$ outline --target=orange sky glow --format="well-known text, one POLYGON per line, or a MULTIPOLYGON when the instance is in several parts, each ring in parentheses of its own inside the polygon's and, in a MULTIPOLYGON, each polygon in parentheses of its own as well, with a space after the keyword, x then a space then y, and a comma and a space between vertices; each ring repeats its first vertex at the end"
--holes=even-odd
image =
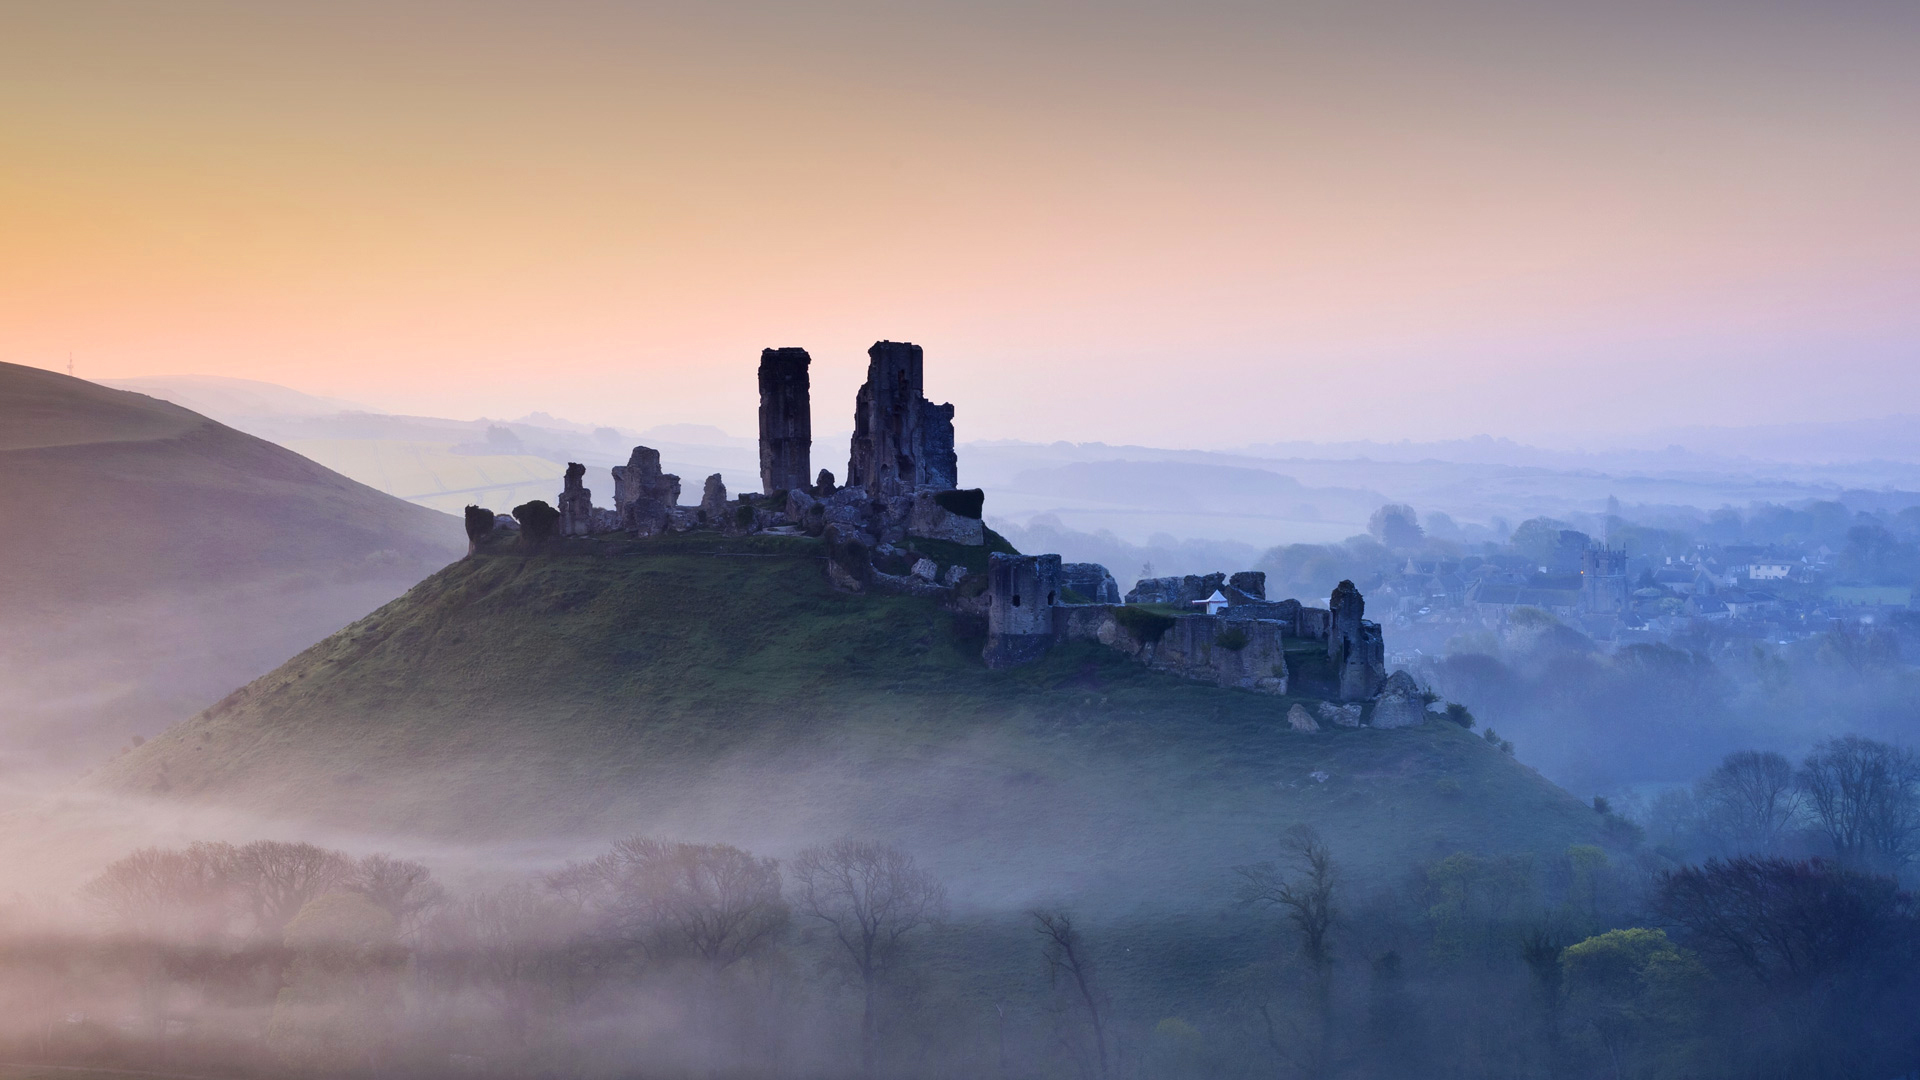
POLYGON ((1290 438, 1428 438, 1488 433, 1562 441, 1669 425, 1863 417, 1912 410, 1920 373, 1920 8, 1896 3, 1336 4, 143 4, 21 4, 0 9, 0 359, 106 377, 193 372, 261 379, 397 411, 506 418, 538 410, 593 423, 705 422, 753 430, 753 367, 761 346, 802 344, 815 354, 816 431, 839 430, 874 338, 912 339, 928 348, 929 395, 957 403, 959 436, 1217 446, 1290 438))

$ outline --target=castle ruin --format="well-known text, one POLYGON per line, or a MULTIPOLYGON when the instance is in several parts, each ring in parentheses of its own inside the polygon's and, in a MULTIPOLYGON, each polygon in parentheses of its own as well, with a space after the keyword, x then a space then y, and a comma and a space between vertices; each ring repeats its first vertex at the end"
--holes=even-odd
POLYGON ((957 488, 957 458, 953 429, 954 407, 950 404, 934 405, 924 397, 923 352, 920 346, 905 342, 879 341, 870 348, 867 380, 858 392, 846 484, 883 496, 921 489, 943 490, 957 488))
POLYGON ((762 351, 758 373, 759 396, 759 459, 763 494, 771 495, 809 486, 811 437, 809 373, 810 357, 805 348, 769 348, 762 351))
MULTIPOLYGON (((985 663, 998 670, 1033 663, 1064 642, 1091 642, 1119 651, 1140 664, 1186 679, 1269 694, 1320 699, 1317 720, 1294 704, 1287 717, 1290 730, 1361 726, 1396 727, 1425 722, 1426 699, 1406 673, 1386 674, 1381 627, 1364 618, 1364 598, 1351 580, 1338 583, 1325 608, 1267 598, 1265 576, 1257 571, 1142 579, 1122 598, 1112 574, 1097 563, 1064 563, 1058 554, 1023 555, 986 549, 1001 542, 982 521, 983 492, 958 489, 952 404, 934 404, 924 397, 923 350, 912 343, 879 341, 870 348, 867 379, 857 394, 845 486, 836 486, 827 469, 811 484, 810 354, 799 348, 765 349, 759 361, 759 453, 761 492, 730 498, 720 474, 706 478, 698 506, 681 507, 681 478, 664 472, 658 450, 635 446, 626 465, 614 468, 614 510, 594 509, 581 464, 568 464, 556 514, 560 542, 577 544, 696 531, 814 537, 823 543, 827 577, 841 591, 920 595, 986 624, 985 663)), ((473 506, 467 515, 474 553, 493 535, 510 535, 515 519, 500 517, 500 530, 477 528, 494 520, 489 512, 473 506)), ((1589 589, 1611 590, 1613 562, 1590 556, 1589 589)))

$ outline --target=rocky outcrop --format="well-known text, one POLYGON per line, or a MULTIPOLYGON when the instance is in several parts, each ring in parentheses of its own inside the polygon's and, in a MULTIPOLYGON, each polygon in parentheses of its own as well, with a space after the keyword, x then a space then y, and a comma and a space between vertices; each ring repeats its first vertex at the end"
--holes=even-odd
POLYGON ((1312 733, 1321 731, 1318 723, 1303 705, 1296 703, 1289 708, 1286 718, 1290 728, 1296 731, 1312 733))
POLYGON ((1425 722, 1428 718, 1425 699, 1414 679, 1406 671, 1397 671, 1386 679, 1375 701, 1369 723, 1375 728, 1397 728, 1414 726, 1425 722))
POLYGON ((1342 704, 1324 701, 1319 703, 1317 710, 1320 720, 1339 727, 1358 728, 1361 724, 1363 709, 1361 705, 1356 703, 1342 704))
POLYGON ((1060 582, 1063 589, 1070 589, 1085 599, 1081 602, 1101 604, 1117 604, 1122 601, 1115 579, 1103 565, 1095 563, 1062 563, 1060 582))
POLYGON ((762 351, 758 375, 760 399, 759 416, 759 455, 762 490, 767 496, 807 486, 809 481, 811 435, 809 373, 810 357, 805 348, 768 349, 762 351))
POLYGON ((585 467, 582 463, 569 463, 564 474, 563 490, 559 495, 557 509, 560 515, 558 529, 562 537, 586 536, 592 534, 594 521, 591 492, 583 486, 585 467))
POLYGON ((619 516, 621 527, 641 537, 660 535, 670 528, 680 495, 680 477, 663 473, 658 450, 638 445, 633 450, 627 465, 613 467, 612 472, 615 483, 615 511, 619 516))
POLYGON ((957 458, 954 447, 953 408, 951 404, 936 405, 924 399, 923 349, 910 343, 879 341, 869 349, 869 376, 857 394, 847 482, 882 496, 913 492, 920 489, 951 489, 957 487, 957 458))

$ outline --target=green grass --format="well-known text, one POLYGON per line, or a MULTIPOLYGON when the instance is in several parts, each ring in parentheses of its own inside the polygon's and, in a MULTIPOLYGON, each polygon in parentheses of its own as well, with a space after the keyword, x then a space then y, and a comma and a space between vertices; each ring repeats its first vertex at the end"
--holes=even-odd
POLYGON ((1115 904, 1205 892, 1233 865, 1271 857, 1276 834, 1297 821, 1322 827, 1358 877, 1397 875, 1409 862, 1457 850, 1554 852, 1595 837, 1595 816, 1583 804, 1454 725, 1293 733, 1283 719, 1294 699, 1203 686, 1149 671, 1096 644, 1062 646, 1031 667, 992 673, 978 659, 983 642, 930 600, 838 594, 826 582, 818 542, 789 536, 730 540, 696 534, 618 547, 622 555, 489 555, 455 564, 384 608, 101 771, 105 786, 372 830, 474 842, 590 842, 634 830, 730 841, 777 854, 846 832, 896 840, 979 895, 1099 894, 1115 904))

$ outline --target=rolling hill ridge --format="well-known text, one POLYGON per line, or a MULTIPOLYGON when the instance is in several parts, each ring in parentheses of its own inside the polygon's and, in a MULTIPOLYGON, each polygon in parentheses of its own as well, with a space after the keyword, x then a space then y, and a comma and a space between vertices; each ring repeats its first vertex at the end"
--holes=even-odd
POLYGON ((1097 893, 1117 904, 1151 903, 1220 879, 1222 867, 1271 857, 1274 836, 1298 821, 1319 826, 1363 878, 1457 850, 1558 852, 1598 834, 1593 811, 1463 729, 1439 722, 1405 730, 1341 729, 1306 735, 1286 728, 1289 699, 1192 683, 1148 670, 1099 645, 1061 645, 1038 663, 1009 672, 987 671, 969 626, 926 598, 840 594, 827 583, 818 540, 692 533, 645 542, 624 555, 520 554, 511 547, 465 559, 99 772, 93 782, 117 793, 244 809, 347 829, 446 838, 583 843, 635 831, 730 842, 776 854, 843 833, 879 836, 906 846, 986 900, 1097 893))

